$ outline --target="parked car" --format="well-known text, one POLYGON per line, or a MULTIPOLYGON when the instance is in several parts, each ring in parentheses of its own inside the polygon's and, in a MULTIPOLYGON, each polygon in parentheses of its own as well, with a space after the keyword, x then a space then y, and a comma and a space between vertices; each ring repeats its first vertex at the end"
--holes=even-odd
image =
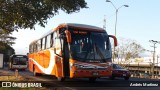
POLYGON ((128 80, 130 77, 131 76, 130 71, 124 68, 117 64, 112 64, 112 70, 113 68, 112 72, 112 76, 109 78, 114 79, 116 78, 114 77, 121 77, 125 79, 126 80, 128 80))

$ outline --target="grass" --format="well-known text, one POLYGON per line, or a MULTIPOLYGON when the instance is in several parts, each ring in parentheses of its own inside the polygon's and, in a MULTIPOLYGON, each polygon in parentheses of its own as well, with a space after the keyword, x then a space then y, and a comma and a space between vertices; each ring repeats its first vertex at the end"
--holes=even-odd
POLYGON ((24 77, 20 76, 17 77, 13 76, 0 76, 0 81, 22 81, 26 80, 24 77))

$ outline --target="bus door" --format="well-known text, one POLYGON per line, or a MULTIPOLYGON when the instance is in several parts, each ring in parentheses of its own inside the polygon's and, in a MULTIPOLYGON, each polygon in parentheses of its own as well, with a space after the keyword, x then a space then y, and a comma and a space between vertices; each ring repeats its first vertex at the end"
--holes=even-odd
POLYGON ((69 52, 69 45, 67 39, 66 35, 67 37, 68 35, 67 36, 66 31, 69 31, 65 29, 61 29, 60 34, 60 38, 61 38, 60 42, 62 47, 62 50, 63 54, 62 52, 63 62, 63 68, 64 76, 66 77, 70 77, 70 72, 69 59, 69 55, 70 57, 69 52))
POLYGON ((69 70, 70 72, 69 67, 69 55, 68 44, 66 40, 66 38, 64 32, 60 32, 62 33, 58 35, 58 38, 56 38, 55 46, 56 48, 55 47, 56 52, 55 50, 57 57, 58 58, 60 59, 56 59, 56 65, 59 65, 58 68, 59 69, 63 70, 62 71, 63 77, 69 77, 70 73, 69 70), (58 48, 60 48, 61 55, 60 52, 58 55, 58 50, 59 52, 58 48), (58 60, 61 59, 61 61, 58 60))
POLYGON ((64 57, 63 62, 64 62, 63 66, 64 70, 63 68, 64 74, 64 75, 68 77, 69 76, 70 76, 69 63, 69 49, 67 41, 66 43, 66 38, 64 38, 63 42, 64 40, 63 48, 64 46, 63 50, 64 54, 63 52, 63 59, 64 57))

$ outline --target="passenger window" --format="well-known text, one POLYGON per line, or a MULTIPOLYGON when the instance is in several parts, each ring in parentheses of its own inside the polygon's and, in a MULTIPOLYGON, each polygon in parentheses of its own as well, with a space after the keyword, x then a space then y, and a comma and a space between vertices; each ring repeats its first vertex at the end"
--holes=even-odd
POLYGON ((51 35, 48 35, 46 41, 46 48, 50 48, 51 44, 50 46, 51 42, 50 44, 51 40, 51 35))
POLYGON ((32 43, 29 47, 29 52, 32 53, 33 53, 33 47, 32 43))
POLYGON ((51 34, 50 46, 51 47, 53 47, 54 43, 54 33, 51 34))
POLYGON ((57 52, 59 49, 60 51, 63 45, 63 43, 62 39, 60 39, 58 34, 60 33, 56 32, 54 34, 54 43, 55 53, 61 56, 61 52, 63 51, 57 52))
POLYGON ((32 52, 36 52, 37 50, 37 43, 36 41, 33 45, 33 49, 34 51, 32 52))
POLYGON ((53 47, 56 48, 57 48, 58 44, 57 45, 58 41, 57 43, 58 40, 57 37, 58 39, 57 32, 54 32, 53 39, 54 40, 53 47))
POLYGON ((46 47, 45 42, 46 44, 45 36, 42 40, 42 49, 43 51, 46 47))
POLYGON ((38 40, 37 45, 37 50, 40 51, 41 49, 41 40, 38 40))

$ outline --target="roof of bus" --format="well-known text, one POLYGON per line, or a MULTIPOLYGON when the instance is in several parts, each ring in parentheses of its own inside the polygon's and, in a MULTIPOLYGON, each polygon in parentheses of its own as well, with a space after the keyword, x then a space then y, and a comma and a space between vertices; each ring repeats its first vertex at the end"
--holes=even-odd
POLYGON ((27 57, 27 55, 15 54, 11 55, 10 57, 22 56, 27 57))
POLYGON ((66 27, 71 27, 80 28, 93 29, 100 30, 104 30, 104 29, 99 27, 85 24, 71 23, 64 23, 60 24, 56 29, 55 27, 55 31, 57 28, 66 27))
MULTIPOLYGON (((44 37, 50 33, 55 31, 59 28, 61 28, 65 27, 63 28, 67 27, 65 28, 70 27, 82 29, 84 29, 88 30, 86 29, 90 30, 88 29, 92 30, 91 29, 95 31, 95 30, 98 31, 106 31, 104 29, 99 27, 85 24, 71 23, 63 23, 61 24, 60 24, 55 28, 52 30, 44 34, 41 38, 44 37)), ((38 39, 31 42, 32 43, 33 43, 37 41, 38 40, 40 39, 38 39)))

